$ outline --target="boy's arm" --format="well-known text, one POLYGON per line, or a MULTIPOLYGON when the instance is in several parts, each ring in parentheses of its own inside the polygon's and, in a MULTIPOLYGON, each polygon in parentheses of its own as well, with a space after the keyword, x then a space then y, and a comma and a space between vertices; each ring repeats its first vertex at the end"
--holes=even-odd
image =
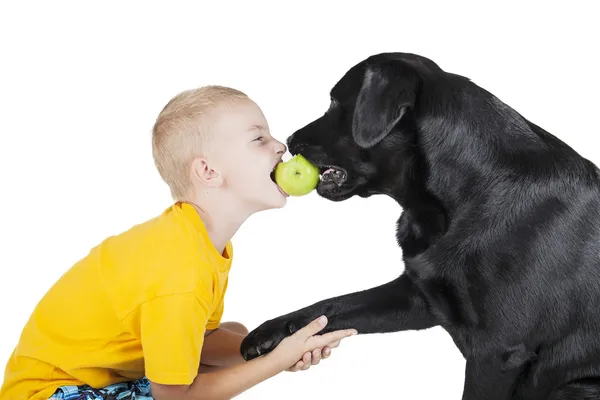
MULTIPOLYGON (((146 377, 152 382, 153 398, 157 400, 176 400, 229 399, 283 370, 280 358, 258 359, 253 363, 245 362, 229 368, 203 374, 198 374, 198 368, 201 362, 205 362, 201 355, 206 340, 217 333, 219 329, 206 336, 206 326, 209 319, 209 308, 205 302, 192 293, 162 296, 143 303, 127 316, 124 321, 141 340, 143 350, 146 377), (162 382, 161 386, 155 383, 162 382)), ((236 353, 240 354, 240 348, 238 343, 236 353)))
POLYGON ((278 360, 270 355, 247 362, 242 363, 231 367, 197 375, 192 384, 188 386, 182 385, 164 385, 151 382, 151 389, 152 395, 155 400, 201 400, 208 399, 213 400, 226 399, 230 399, 249 389, 257 384, 274 376, 286 369, 278 360))
POLYGON ((237 326, 234 324, 233 329, 229 329, 232 323, 221 323, 224 311, 224 298, 221 298, 219 303, 208 320, 206 326, 206 330, 204 343, 201 355, 202 364, 206 366, 217 367, 226 367, 245 362, 241 354, 241 343, 249 331, 242 325, 237 326))
MULTIPOLYGON (((202 351, 202 364, 199 369, 199 373, 203 373, 207 371, 203 366, 223 368, 246 362, 241 354, 241 344, 247 335, 228 329, 218 328, 214 330, 207 330, 202 351)), ((338 347, 339 341, 330 344, 324 348, 305 353, 301 359, 293 366, 285 371, 294 372, 302 370, 306 370, 312 365, 317 365, 321 360, 329 357, 332 349, 338 347)))
POLYGON ((201 355, 202 364, 210 366, 221 367, 227 367, 242 363, 244 360, 240 352, 241 344, 246 335, 244 335, 225 329, 218 328, 206 332, 201 355))
POLYGON ((356 334, 355 330, 336 331, 323 335, 315 336, 327 323, 326 318, 321 318, 312 322, 281 342, 275 350, 265 356, 227 368, 204 374, 198 374, 191 385, 165 385, 157 384, 151 381, 151 387, 152 395, 155 400, 201 400, 208 399, 213 400, 230 399, 240 394, 261 382, 276 375, 292 366, 304 353, 326 347, 338 342, 344 338, 356 334))

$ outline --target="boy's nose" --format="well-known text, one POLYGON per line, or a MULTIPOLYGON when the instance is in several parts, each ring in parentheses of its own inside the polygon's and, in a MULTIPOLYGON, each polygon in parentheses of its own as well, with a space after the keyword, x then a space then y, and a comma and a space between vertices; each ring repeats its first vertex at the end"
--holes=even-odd
POLYGON ((280 142, 278 142, 277 153, 279 155, 284 155, 287 150, 287 149, 286 145, 280 142))

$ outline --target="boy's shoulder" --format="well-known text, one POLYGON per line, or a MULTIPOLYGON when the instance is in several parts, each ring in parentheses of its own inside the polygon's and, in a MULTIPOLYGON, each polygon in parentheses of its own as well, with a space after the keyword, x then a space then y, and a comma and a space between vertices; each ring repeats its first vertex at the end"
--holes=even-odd
MULTIPOLYGON (((209 240, 205 227, 200 217, 192 205, 185 203, 177 202, 167 208, 161 213, 154 217, 132 226, 126 230, 114 235, 108 237, 101 244, 101 246, 114 246, 120 243, 135 246, 155 244, 146 250, 158 249, 171 246, 188 245, 190 241, 204 241, 209 240)), ((201 247, 195 250, 202 251, 201 247)))
POLYGON ((202 250, 191 245, 196 242, 199 232, 194 227, 190 217, 186 212, 185 208, 178 204, 174 204, 155 217, 134 225, 126 230, 108 237, 97 246, 104 256, 103 258, 122 257, 142 256, 141 252, 150 255, 164 254, 168 252, 180 251, 184 249, 197 253, 202 250))
POLYGON ((109 291, 116 296, 124 292, 137 293, 141 298, 133 299, 133 303, 142 302, 150 298, 197 291, 200 286, 212 287, 215 266, 209 256, 211 254, 208 239, 199 216, 193 207, 187 204, 176 203, 157 216, 134 226, 126 231, 108 238, 96 249, 98 264, 109 291))

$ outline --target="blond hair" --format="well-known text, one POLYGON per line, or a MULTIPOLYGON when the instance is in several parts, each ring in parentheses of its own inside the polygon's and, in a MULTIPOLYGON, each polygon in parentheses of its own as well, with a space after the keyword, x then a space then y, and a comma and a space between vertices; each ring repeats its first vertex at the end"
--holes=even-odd
POLYGON ((192 159, 200 155, 208 156, 213 145, 214 137, 207 114, 213 109, 222 104, 230 104, 243 99, 249 99, 246 94, 238 90, 223 86, 211 85, 181 92, 171 99, 164 107, 158 116, 152 130, 152 151, 155 164, 161 177, 169 187, 173 198, 177 200, 182 200, 190 194, 191 185, 189 169, 192 159))

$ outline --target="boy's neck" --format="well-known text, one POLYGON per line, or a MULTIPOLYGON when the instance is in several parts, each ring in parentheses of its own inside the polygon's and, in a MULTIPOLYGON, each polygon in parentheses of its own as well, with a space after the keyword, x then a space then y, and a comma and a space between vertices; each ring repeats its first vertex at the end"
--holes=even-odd
POLYGON ((241 215, 238 207, 228 207, 223 201, 214 203, 205 199, 203 201, 197 199, 193 201, 187 201, 196 209, 206 228, 209 237, 214 246, 221 255, 227 244, 232 238, 245 220, 248 218, 248 215, 241 215))

